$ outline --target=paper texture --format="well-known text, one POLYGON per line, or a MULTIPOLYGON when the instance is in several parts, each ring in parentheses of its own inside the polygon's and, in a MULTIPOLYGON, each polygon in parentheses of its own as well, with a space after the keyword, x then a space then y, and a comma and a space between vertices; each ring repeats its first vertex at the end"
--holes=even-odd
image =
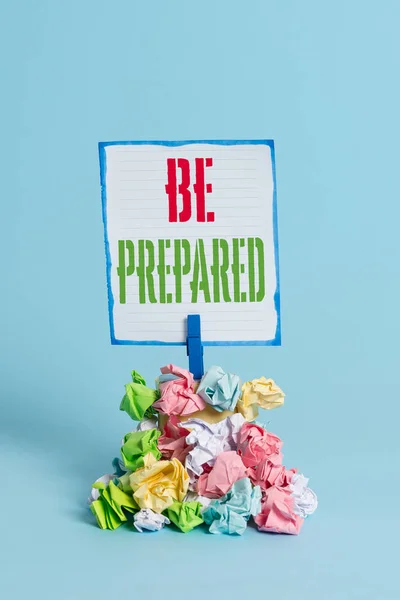
POLYGON ((137 470, 128 477, 133 491, 133 498, 141 508, 149 508, 158 513, 162 512, 167 508, 175 501, 182 502, 188 490, 189 478, 182 464, 175 458, 170 461, 160 460, 158 462, 150 452, 144 459, 144 467, 137 470))
POLYGON ((190 531, 195 527, 203 523, 203 519, 201 513, 202 505, 196 501, 191 501, 189 502, 174 502, 167 510, 168 517, 182 532, 186 533, 190 531))
POLYGON ((209 531, 214 534, 233 534, 242 535, 247 527, 247 522, 252 514, 254 516, 259 513, 261 501, 261 491, 258 486, 252 487, 250 479, 244 478, 233 484, 229 492, 220 499, 212 500, 210 504, 203 512, 204 521, 210 526, 209 531))
POLYGON ((202 379, 197 391, 200 396, 218 412, 229 411, 234 411, 238 400, 240 396, 240 379, 237 375, 229 373, 225 373, 221 367, 217 366, 211 366, 202 379))
POLYGON ((318 505, 318 501, 316 493, 312 489, 308 487, 308 483, 309 479, 305 477, 301 474, 295 473, 291 479, 290 488, 294 502, 294 512, 304 519, 313 514, 318 505))
POLYGON ((170 525, 170 520, 162 514, 156 513, 150 509, 142 509, 133 516, 134 527, 141 533, 145 531, 159 531, 166 525, 170 525))
POLYGON ((103 206, 105 227, 112 343, 184 343, 186 338, 185 323, 188 314, 199 313, 202 319, 203 342, 231 343, 236 342, 280 343, 278 321, 279 302, 277 270, 274 188, 272 142, 200 143, 185 143, 170 145, 160 142, 141 145, 130 142, 100 143, 103 206))
POLYGON ((197 488, 200 495, 210 498, 218 498, 226 494, 235 482, 246 477, 247 473, 245 466, 239 455, 234 451, 223 452, 217 456, 215 463, 210 472, 201 474, 197 483, 197 488))
POLYGON ((185 460, 185 467, 190 477, 191 484, 202 474, 204 470, 203 466, 207 464, 212 466, 220 453, 232 450, 236 451, 239 433, 244 422, 244 417, 238 413, 225 419, 219 423, 211 424, 196 418, 185 421, 181 426, 190 431, 186 439, 187 444, 192 447, 185 460))

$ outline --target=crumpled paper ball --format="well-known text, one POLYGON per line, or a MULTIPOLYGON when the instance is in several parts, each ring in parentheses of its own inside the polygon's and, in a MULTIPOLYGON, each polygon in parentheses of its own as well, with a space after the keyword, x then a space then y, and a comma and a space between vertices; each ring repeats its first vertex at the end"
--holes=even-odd
POLYGON ((235 408, 241 392, 240 387, 240 378, 236 375, 229 373, 225 373, 221 367, 216 366, 212 366, 203 377, 197 390, 197 394, 206 402, 220 412, 227 410, 232 412, 235 408))
POLYGON ((241 412, 247 421, 253 421, 257 418, 259 407, 268 410, 275 408, 283 404, 285 395, 272 379, 262 377, 244 383, 242 387, 242 394, 237 406, 239 412, 241 412))

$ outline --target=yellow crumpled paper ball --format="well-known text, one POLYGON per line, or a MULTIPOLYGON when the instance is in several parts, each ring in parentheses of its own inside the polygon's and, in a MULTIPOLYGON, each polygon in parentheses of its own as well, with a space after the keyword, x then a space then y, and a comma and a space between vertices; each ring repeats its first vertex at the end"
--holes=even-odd
POLYGON ((175 458, 169 461, 165 460, 157 461, 150 452, 144 458, 144 467, 137 470, 129 476, 130 484, 133 490, 133 496, 140 508, 148 508, 157 513, 161 513, 176 501, 182 502, 187 492, 189 484, 189 476, 186 470, 180 461, 175 458))
POLYGON ((244 383, 242 387, 242 394, 237 404, 237 411, 241 413, 247 421, 252 421, 256 419, 258 415, 258 407, 269 410, 281 406, 284 402, 285 393, 278 387, 272 379, 262 377, 244 383))

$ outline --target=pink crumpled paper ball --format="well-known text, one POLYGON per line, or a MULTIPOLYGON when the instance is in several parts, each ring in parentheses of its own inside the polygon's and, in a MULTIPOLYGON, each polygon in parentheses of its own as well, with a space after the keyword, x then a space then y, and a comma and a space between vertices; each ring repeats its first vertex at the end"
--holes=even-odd
POLYGON ((273 486, 284 488, 290 484, 293 476, 297 471, 296 469, 287 470, 285 466, 273 463, 269 458, 265 458, 260 464, 255 467, 248 469, 248 475, 254 485, 259 485, 262 490, 266 490, 273 486))
POLYGON ((295 514, 294 509, 294 500, 289 490, 282 489, 276 486, 271 486, 264 494, 260 513, 254 517, 254 519, 260 531, 264 532, 281 533, 285 534, 298 535, 304 521, 301 517, 295 514))
POLYGON ((275 464, 282 464, 282 455, 281 450, 283 443, 280 438, 273 434, 268 432, 262 427, 258 425, 250 423, 245 423, 241 429, 239 435, 237 452, 241 457, 246 467, 254 467, 261 464, 263 460, 268 459, 275 464))
POLYGON ((164 426, 163 434, 159 438, 157 444, 163 458, 170 460, 173 458, 177 458, 180 462, 185 463, 185 459, 192 447, 186 443, 186 438, 190 431, 179 425, 180 422, 177 416, 171 415, 164 426))
POLYGON ((198 481, 197 486, 198 493, 202 496, 210 498, 219 498, 225 495, 231 488, 234 483, 240 479, 247 477, 247 471, 240 457, 235 451, 227 451, 218 455, 214 465, 210 472, 201 474, 198 481))
POLYGON ((205 401, 197 394, 194 391, 194 382, 193 375, 188 371, 171 364, 160 369, 162 374, 171 374, 177 376, 177 378, 160 383, 159 387, 161 394, 161 398, 153 404, 153 408, 164 414, 171 415, 185 416, 204 409, 206 405, 205 401))

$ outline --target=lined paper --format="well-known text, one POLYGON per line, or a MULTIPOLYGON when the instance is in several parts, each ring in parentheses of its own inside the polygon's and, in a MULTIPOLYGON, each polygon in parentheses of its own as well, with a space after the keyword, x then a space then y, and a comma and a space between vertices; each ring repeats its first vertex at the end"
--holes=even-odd
MULTIPOLYGON (((102 144, 103 159, 101 163, 105 214, 106 246, 108 253, 108 268, 112 337, 114 343, 138 343, 142 342, 183 343, 186 339, 186 316, 198 312, 201 316, 203 342, 233 343, 237 342, 280 343, 277 336, 278 314, 274 298, 277 286, 273 209, 274 185, 271 149, 268 144, 239 143, 233 145, 198 143, 173 146, 128 143, 102 144), (218 303, 212 295, 208 303, 202 290, 198 290, 197 302, 193 302, 193 294, 190 284, 193 279, 193 271, 182 276, 182 302, 176 303, 176 278, 173 271, 175 262, 174 241, 183 239, 189 241, 192 267, 195 259, 196 241, 203 240, 209 287, 212 292, 214 279, 210 271, 215 257, 213 253, 213 239, 226 240, 229 248, 229 263, 232 264, 233 239, 245 240, 239 250, 240 263, 244 265, 240 277, 241 302, 233 301, 234 277, 231 266, 226 272, 229 290, 230 302, 225 301, 221 291, 218 303), (160 302, 160 284, 156 266, 152 273, 156 302, 140 302, 139 293, 138 258, 139 240, 150 240, 157 252, 159 239, 170 240, 170 248, 165 248, 165 292, 172 302, 160 302), (189 159, 191 178, 192 218, 187 222, 170 222, 168 196, 165 187, 168 183, 167 172, 167 159, 189 159), (264 250, 263 272, 265 285, 265 295, 260 302, 250 302, 248 239, 262 239, 264 250), (195 189, 195 158, 212 158, 212 166, 205 169, 205 182, 212 184, 212 193, 206 193, 206 212, 214 212, 215 222, 196 222, 195 189), (120 302, 121 281, 117 271, 121 258, 118 245, 123 240, 132 240, 135 250, 135 272, 126 276, 125 304, 120 302)), ((178 212, 182 209, 182 199, 178 193, 178 212)), ((253 270, 258 283, 258 260, 253 270)), ((177 169, 177 184, 181 183, 181 171, 177 169)))

